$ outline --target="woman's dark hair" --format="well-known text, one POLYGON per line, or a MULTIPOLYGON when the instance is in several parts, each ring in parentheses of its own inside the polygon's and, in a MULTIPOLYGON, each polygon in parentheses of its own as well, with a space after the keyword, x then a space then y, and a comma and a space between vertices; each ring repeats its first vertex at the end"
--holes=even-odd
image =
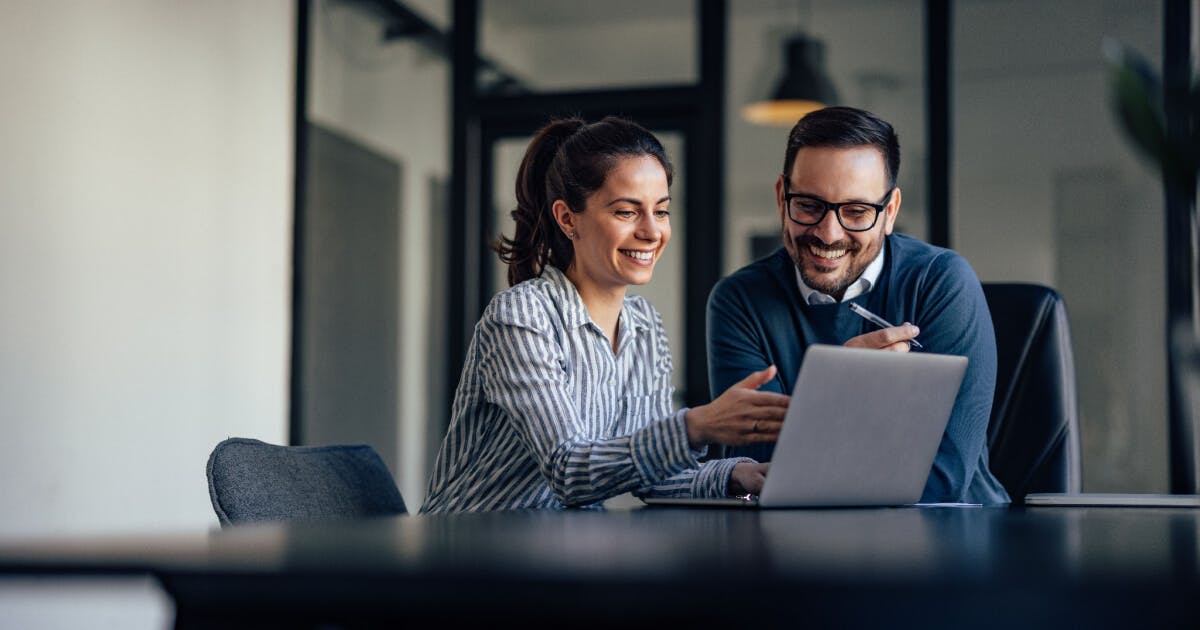
POLYGON ((876 147, 880 150, 884 159, 889 190, 895 188, 900 164, 900 150, 897 136, 891 124, 864 110, 848 107, 829 107, 809 113, 799 120, 790 132, 786 149, 783 175, 790 178, 797 151, 804 147, 823 147, 848 148, 867 145, 876 147))
POLYGON ((630 120, 609 116, 591 125, 577 117, 554 120, 539 130, 527 148, 516 178, 517 206, 511 213, 517 227, 512 239, 503 236, 492 246, 507 266, 509 286, 540 276, 547 263, 565 272, 573 261, 574 251, 571 241, 562 233, 551 211, 552 204, 561 198, 574 213, 584 212, 587 197, 603 186, 605 179, 620 158, 646 156, 654 157, 663 166, 669 187, 673 177, 672 167, 660 142, 652 133, 630 120))

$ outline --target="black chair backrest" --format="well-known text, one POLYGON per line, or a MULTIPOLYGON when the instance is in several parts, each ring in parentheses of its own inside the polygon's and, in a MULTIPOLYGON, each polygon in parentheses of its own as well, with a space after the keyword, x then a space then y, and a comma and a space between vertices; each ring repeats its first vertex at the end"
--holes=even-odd
POLYGON ((247 438, 230 438, 216 445, 208 461, 207 470, 211 502, 222 526, 255 521, 288 521, 342 519, 407 513, 406 506, 385 463, 371 447, 367 445, 307 447, 278 446, 247 438))
POLYGON ((995 395, 988 433, 990 467, 1016 504, 1029 492, 1080 492, 1080 472, 1078 414, 1075 373, 1068 321, 1062 296, 1052 289, 1035 284, 1013 283, 984 283, 983 287, 995 328, 998 356, 998 368, 995 395))

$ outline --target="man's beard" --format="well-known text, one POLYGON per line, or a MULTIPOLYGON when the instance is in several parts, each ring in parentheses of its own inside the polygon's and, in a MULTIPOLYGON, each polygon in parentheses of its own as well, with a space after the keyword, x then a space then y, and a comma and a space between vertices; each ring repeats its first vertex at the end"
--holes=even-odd
POLYGON ((826 244, 809 234, 798 235, 792 242, 793 246, 790 253, 804 283, 808 286, 822 293, 841 299, 846 289, 858 279, 872 260, 862 260, 864 246, 849 240, 843 240, 830 244, 826 244), (839 277, 831 277, 826 273, 814 278, 804 264, 804 253, 812 254, 809 249, 810 243, 824 249, 845 249, 847 257, 851 258, 845 271, 839 277))

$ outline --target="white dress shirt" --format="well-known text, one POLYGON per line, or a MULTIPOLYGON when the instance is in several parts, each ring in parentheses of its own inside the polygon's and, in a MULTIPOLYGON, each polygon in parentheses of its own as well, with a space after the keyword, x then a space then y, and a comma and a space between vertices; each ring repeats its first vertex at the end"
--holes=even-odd
MULTIPOLYGON (((886 247, 881 247, 879 252, 875 259, 870 263, 857 280, 848 286, 841 300, 843 302, 868 292, 875 286, 883 268, 886 254, 886 247)), ((805 283, 797 266, 795 271, 796 279, 802 296, 808 304, 831 304, 839 302, 831 296, 818 291, 805 283)))

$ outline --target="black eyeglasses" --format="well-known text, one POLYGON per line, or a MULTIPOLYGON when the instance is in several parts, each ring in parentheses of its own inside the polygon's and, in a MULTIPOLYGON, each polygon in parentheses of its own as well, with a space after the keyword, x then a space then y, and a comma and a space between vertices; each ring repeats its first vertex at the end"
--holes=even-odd
POLYGON ((885 194, 880 203, 855 202, 835 203, 829 202, 814 196, 796 193, 785 193, 784 200, 788 210, 788 215, 791 220, 800 225, 811 226, 821 223, 827 212, 833 211, 840 225, 847 231, 860 232, 872 229, 876 224, 880 213, 886 208, 887 202, 895 189, 894 187, 885 194))

